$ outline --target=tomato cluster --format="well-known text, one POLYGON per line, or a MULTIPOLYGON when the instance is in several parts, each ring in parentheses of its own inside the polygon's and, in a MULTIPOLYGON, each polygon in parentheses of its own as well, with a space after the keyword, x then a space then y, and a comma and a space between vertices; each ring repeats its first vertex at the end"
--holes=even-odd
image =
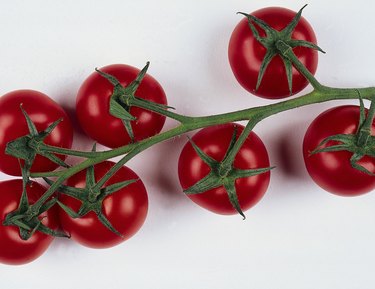
MULTIPOLYGON (((61 106, 41 92, 30 90, 16 90, 0 97, 0 171, 21 178, 0 182, 0 262, 8 264, 25 264, 40 256, 48 247, 55 236, 64 234, 82 245, 94 248, 106 248, 114 246, 133 236, 143 226, 148 210, 148 196, 142 181, 130 168, 106 160, 94 161, 65 177, 63 168, 51 175, 47 174, 62 166, 69 168, 65 161, 73 142, 73 128, 68 116, 61 106), (55 191, 29 179, 34 176, 61 176, 65 182, 56 183, 45 177, 45 183, 57 186, 55 191)), ((182 149, 178 164, 178 173, 181 187, 193 202, 218 214, 241 214, 256 204, 264 196, 270 181, 270 165, 267 150, 260 138, 252 130, 252 119, 247 126, 231 123, 205 127, 194 135, 182 149)), ((256 96, 271 99, 285 98, 301 91, 309 84, 317 68, 319 49, 313 29, 301 15, 303 7, 298 13, 280 7, 269 7, 249 14, 241 13, 246 16, 235 28, 230 39, 228 55, 231 68, 240 85, 256 96)), ((137 143, 159 134, 163 127, 167 114, 167 98, 161 85, 151 76, 146 73, 148 66, 141 70, 128 65, 118 64, 103 67, 92 74, 83 82, 77 94, 76 105, 77 118, 83 130, 96 142, 113 149, 137 143), (137 106, 133 102, 144 103, 137 106)), ((315 182, 324 189, 338 195, 351 196, 365 193, 375 188, 374 132, 375 124, 365 121, 367 112, 362 106, 342 106, 331 109, 318 116, 307 130, 303 144, 303 154, 307 170, 315 182)), ((94 148, 89 158, 96 154, 94 148)))
MULTIPOLYGON (((88 168, 70 177, 60 189, 58 200, 60 206, 55 205, 46 212, 39 215, 42 224, 53 230, 62 230, 73 240, 91 248, 107 248, 121 243, 136 233, 145 221, 148 208, 148 199, 146 190, 141 180, 129 167, 121 166, 98 190, 98 207, 85 211, 80 217, 73 216, 71 212, 80 212, 80 208, 91 201, 86 194, 89 190, 86 177, 88 168), (105 195, 105 189, 125 182, 130 182, 126 186, 120 187, 112 194, 105 195), (62 193, 67 186, 72 190, 77 189, 78 195, 66 194, 62 193), (88 190, 82 190, 86 186, 88 190)), ((0 99, 0 171, 13 176, 22 176, 28 158, 18 159, 9 153, 10 143, 14 143, 12 149, 18 149, 24 154, 23 149, 35 149, 31 144, 39 139, 43 144, 52 147, 70 149, 73 141, 73 126, 67 114, 62 107, 45 94, 32 90, 18 90, 3 95, 0 99), (13 141, 21 139, 26 141, 17 143, 13 141), (54 128, 48 132, 49 127, 54 128)), ((136 121, 131 122, 134 139, 131 139, 121 120, 111 115, 109 109, 110 99, 115 89, 111 82, 95 72, 84 81, 78 93, 76 109, 79 122, 86 133, 96 141, 106 146, 114 148, 155 135, 162 129, 166 117, 137 107, 129 107, 129 113, 135 117, 136 121)), ((40 256, 47 248, 53 239, 52 236, 36 230, 28 240, 22 240, 18 226, 4 224, 7 215, 18 208, 23 190, 27 193, 29 205, 31 205, 41 197, 46 190, 41 184, 31 181, 24 189, 22 179, 15 179, 0 182, 0 212, 1 216, 0 235, 0 262, 8 264, 25 264, 40 256)), ((146 74, 135 92, 136 96, 145 100, 165 105, 167 104, 166 97, 161 85, 151 76, 146 74)), ((31 174, 55 171, 67 157, 63 154, 43 154, 41 150, 32 157, 32 164, 28 172, 31 174)), ((100 71, 107 73, 114 77, 125 87, 135 80, 140 71, 133 66, 116 64, 103 67, 100 71)), ((116 163, 105 161, 93 166, 94 179, 99 182, 116 163)))

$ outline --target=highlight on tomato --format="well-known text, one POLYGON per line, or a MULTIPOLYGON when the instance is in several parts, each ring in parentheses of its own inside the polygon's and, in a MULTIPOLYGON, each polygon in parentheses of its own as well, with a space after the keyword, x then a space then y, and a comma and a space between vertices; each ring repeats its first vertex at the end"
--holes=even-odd
POLYGON ((250 133, 236 155, 234 161, 229 170, 225 170, 222 175, 220 166, 231 148, 235 140, 237 140, 244 128, 241 124, 229 123, 205 128, 196 133, 192 138, 184 147, 180 155, 178 165, 178 172, 180 183, 184 191, 188 191, 187 196, 194 202, 202 207, 215 213, 226 215, 239 213, 244 217, 242 212, 247 210, 259 202, 265 193, 268 187, 270 179, 270 167, 267 151, 261 139, 253 132, 250 133), (208 185, 207 178, 211 174, 216 181, 214 185, 208 185), (188 189, 194 187, 197 183, 199 185, 195 190, 188 189))
MULTIPOLYGON (((30 134, 30 128, 24 113, 26 113, 41 136, 41 139, 45 144, 65 148, 71 148, 73 139, 73 129, 68 116, 61 106, 45 94, 32 90, 17 90, 8 93, 0 97, 0 171, 10 175, 21 176, 21 169, 19 159, 6 153, 7 144, 12 141, 30 134), (54 126, 53 130, 47 135, 43 135, 44 131, 48 129, 52 125, 54 126)), ((65 156, 47 153, 45 156, 40 155, 36 155, 30 170, 32 172, 45 172, 55 170, 65 158, 65 156)))
POLYGON ((305 77, 294 68, 290 60, 281 54, 277 47, 279 40, 290 46, 300 62, 314 75, 316 71, 318 62, 318 51, 324 52, 317 45, 316 37, 313 29, 309 23, 301 15, 304 6, 298 13, 288 9, 279 7, 268 7, 255 11, 250 14, 242 13, 245 17, 237 25, 231 35, 228 50, 229 63, 236 79, 244 89, 253 94, 260 97, 270 99, 277 99, 284 98, 297 93, 306 87, 309 83, 305 77))

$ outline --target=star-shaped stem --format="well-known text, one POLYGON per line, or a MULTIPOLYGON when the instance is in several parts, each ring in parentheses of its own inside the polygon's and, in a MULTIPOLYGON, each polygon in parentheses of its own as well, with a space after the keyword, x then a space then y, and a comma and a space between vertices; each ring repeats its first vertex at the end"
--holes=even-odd
POLYGON ((303 40, 292 39, 292 34, 301 17, 303 9, 308 5, 304 5, 298 12, 287 26, 282 31, 278 31, 262 20, 250 14, 239 12, 237 13, 247 17, 249 26, 256 40, 264 46, 267 50, 260 67, 256 86, 256 90, 258 89, 262 81, 265 72, 272 59, 277 55, 279 55, 284 63, 290 93, 292 93, 292 62, 283 53, 278 47, 278 43, 282 42, 291 48, 300 47, 305 47, 325 53, 320 47, 313 43, 303 40), (264 31, 266 35, 265 37, 261 37, 254 23, 258 25, 264 31))
MULTIPOLYGON (((103 213, 103 202, 106 197, 139 180, 137 179, 133 179, 120 182, 104 187, 98 188, 95 178, 94 166, 90 166, 86 171, 86 184, 84 188, 80 188, 72 187, 64 185, 60 185, 58 189, 60 193, 65 194, 78 200, 81 201, 81 205, 78 211, 76 212, 72 209, 61 202, 57 201, 59 205, 70 217, 75 218, 79 218, 84 216, 90 212, 94 212, 97 216, 101 223, 106 227, 112 232, 121 237, 123 237, 121 233, 117 231, 111 223, 103 213)), ((51 185, 54 182, 47 178, 44 178, 45 181, 51 185)))
POLYGON ((12 141, 7 144, 5 152, 8 154, 24 161, 24 166, 23 164, 22 171, 24 176, 29 177, 31 167, 37 155, 40 155, 61 166, 65 167, 69 167, 67 164, 54 154, 50 152, 43 150, 41 147, 45 139, 56 127, 63 119, 59 119, 48 126, 44 131, 38 132, 37 128, 27 113, 21 105, 20 108, 24 116, 28 126, 29 134, 16 139, 12 141))
POLYGON ((3 225, 17 226, 19 229, 21 239, 28 240, 37 231, 56 237, 69 237, 63 232, 53 230, 42 223, 43 218, 40 218, 39 216, 50 209, 56 204, 57 200, 55 197, 46 202, 40 209, 37 215, 30 217, 28 213, 30 206, 27 194, 27 183, 23 182, 23 189, 20 201, 17 209, 12 212, 7 214, 4 221, 3 220, 3 225))
POLYGON ((375 176, 375 174, 363 166, 358 163, 364 156, 375 157, 375 136, 371 136, 371 129, 375 113, 375 104, 372 100, 367 116, 362 98, 359 92, 358 92, 360 104, 360 116, 357 130, 355 134, 339 134, 330 136, 321 141, 317 147, 310 153, 311 155, 324 152, 328 152, 347 151, 351 153, 350 163, 353 168, 369 175, 375 176), (330 142, 336 142, 333 145, 325 146, 330 142))
POLYGON ((228 198, 234 209, 245 219, 245 216, 240 206, 235 186, 236 179, 249 177, 261 174, 273 169, 273 167, 253 169, 243 170, 234 168, 232 164, 228 169, 227 165, 223 166, 223 162, 230 153, 236 142, 237 129, 235 127, 232 137, 225 155, 222 161, 217 161, 202 151, 191 139, 189 140, 195 151, 205 164, 206 163, 210 168, 209 174, 188 188, 183 191, 187 194, 190 195, 203 193, 209 190, 223 186, 228 194, 228 198))
POLYGON ((172 107, 152 102, 139 98, 135 95, 136 91, 146 75, 150 63, 148 61, 145 66, 138 74, 134 80, 129 84, 127 86, 123 86, 117 78, 113 76, 98 69, 96 70, 99 74, 110 82, 114 87, 112 95, 110 99, 110 114, 115 117, 121 119, 128 134, 132 142, 134 141, 134 135, 132 127, 131 122, 137 119, 130 113, 130 109, 135 99, 140 100, 147 105, 163 109, 167 109, 172 107))

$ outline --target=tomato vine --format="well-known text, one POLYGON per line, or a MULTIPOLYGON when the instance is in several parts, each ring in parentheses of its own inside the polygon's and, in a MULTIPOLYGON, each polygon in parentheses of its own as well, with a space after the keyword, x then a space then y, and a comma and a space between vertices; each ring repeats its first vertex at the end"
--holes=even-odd
MULTIPOLYGON (((356 163, 363 157, 375 155, 372 148, 375 141, 370 133, 375 113, 375 87, 359 88, 336 88, 323 85, 313 76, 314 69, 309 70, 296 54, 294 48, 301 47, 322 51, 316 44, 308 41, 291 39, 293 30, 301 19, 302 8, 285 28, 279 32, 255 16, 243 13, 248 21, 249 29, 254 35, 255 39, 269 50, 265 55, 255 82, 255 90, 260 88, 267 69, 275 56, 279 56, 284 63, 287 76, 287 87, 290 94, 294 93, 292 71, 293 67, 313 89, 305 95, 271 104, 215 115, 194 117, 180 114, 168 106, 161 86, 147 73, 149 63, 141 70, 128 66, 113 66, 99 69, 86 80, 79 93, 77 107, 84 111, 90 107, 90 99, 100 99, 101 95, 95 95, 101 91, 105 93, 105 124, 100 128, 89 129, 102 113, 92 113, 83 126, 95 140, 112 148, 104 151, 96 151, 96 146, 90 151, 81 151, 70 149, 71 141, 66 145, 54 145, 44 141, 60 123, 59 119, 38 130, 33 117, 26 106, 20 107, 18 113, 24 116, 29 133, 11 140, 7 143, 5 153, 22 160, 23 187, 18 208, 6 213, 2 226, 18 226, 21 233, 21 239, 28 240, 37 231, 54 236, 67 236, 63 234, 46 228, 40 219, 47 210, 57 205, 62 213, 63 227, 83 244, 93 247, 107 247, 121 242, 123 236, 130 237, 141 225, 146 215, 147 195, 141 182, 134 172, 124 166, 131 159, 152 146, 159 143, 201 128, 203 137, 199 137, 199 133, 189 141, 186 150, 189 158, 194 154, 200 158, 201 164, 209 172, 187 180, 180 176, 183 189, 195 201, 212 210, 223 214, 236 212, 245 217, 243 210, 249 208, 260 199, 268 185, 270 168, 266 149, 253 132, 254 127, 263 120, 276 114, 308 105, 336 100, 351 99, 360 99, 360 109, 357 133, 328 137, 305 151, 305 155, 319 153, 319 146, 330 141, 340 142, 339 146, 324 148, 325 152, 344 149, 353 153, 350 161, 351 167, 362 174, 373 177, 374 173, 356 163), (104 204, 107 197, 127 190, 129 186, 134 186, 144 197, 140 202, 143 208, 135 225, 126 222, 132 228, 129 232, 122 226, 120 231, 104 213, 104 204), (100 244, 100 240, 92 240, 86 236, 79 236, 80 221, 90 216, 94 215, 104 228, 100 234, 107 237, 106 243, 100 244), (238 184, 240 180, 260 176, 260 183, 258 193, 249 200, 243 201, 238 184), (209 148, 209 142, 202 142, 207 132, 211 138, 224 127, 227 133, 225 148, 221 148, 221 155, 215 155, 209 148), (211 190, 218 192, 217 188, 226 190, 225 198, 230 202, 220 204, 220 210, 198 197, 191 196, 211 190), (46 192, 29 202, 27 190, 30 180, 36 178, 44 178, 50 186, 46 192), (34 160, 39 155, 46 157, 61 167, 58 171, 31 170, 34 160), (259 153, 267 160, 254 167, 243 159, 238 161, 241 151, 246 149, 255 155, 259 153), (166 117, 179 122, 174 128, 160 132, 166 117), (83 157, 82 161, 73 166, 68 166, 63 160, 65 156, 83 157), (142 127, 142 119, 137 122, 143 112, 153 120, 142 127), (101 130, 107 133, 112 131, 111 139, 95 135, 95 130, 101 130), (371 106, 366 116, 363 104, 363 99, 371 100, 371 106), (254 24, 265 30, 266 37, 261 36, 254 24), (245 127, 231 124, 239 121, 248 121, 245 127), (159 96, 155 99, 149 96, 151 90, 156 91, 159 96), (121 156, 117 163, 111 163, 106 160, 121 156), (80 201, 81 206, 72 203, 70 197, 80 201), (105 88, 100 87, 92 80, 99 81, 105 88), (120 132, 125 133, 120 140, 120 132), (115 121, 108 126, 108 121, 115 121), (127 70, 120 73, 118 69, 127 70), (80 181, 74 181, 79 176, 80 181)), ((182 153, 183 168, 191 165, 182 153)))

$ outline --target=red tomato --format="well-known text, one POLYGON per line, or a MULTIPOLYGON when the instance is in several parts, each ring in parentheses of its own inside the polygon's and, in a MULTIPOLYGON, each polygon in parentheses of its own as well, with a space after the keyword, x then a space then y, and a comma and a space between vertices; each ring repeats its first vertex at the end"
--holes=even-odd
MULTIPOLYGON (((202 129, 192 137, 192 141, 205 153, 217 161, 222 161, 226 153, 234 132, 235 126, 237 127, 237 138, 243 130, 243 125, 229 123, 229 124, 214 126, 202 129)), ((210 170, 209 166, 203 162, 194 149, 189 141, 183 149, 179 157, 178 172, 181 185, 184 190, 190 187, 209 174, 210 170)), ((265 146, 257 135, 252 131, 235 157, 233 166, 238 169, 248 169, 265 168, 269 167, 269 158, 265 146)), ((236 190, 241 208, 244 211, 248 209, 254 205, 262 198, 268 187, 270 178, 270 172, 266 172, 255 176, 237 179, 235 183, 236 190)), ((187 195, 189 198, 199 205, 213 212, 220 214, 236 214, 237 212, 231 204, 226 191, 223 186, 198 194, 187 195)))
MULTIPOLYGON (((63 119, 45 140, 44 142, 50 145, 67 148, 71 148, 73 137, 73 129, 70 121, 64 110, 55 102, 50 98, 41 92, 30 90, 17 90, 4 95, 0 99, 0 171, 10 175, 21 176, 21 171, 18 159, 9 155, 5 154, 5 150, 7 143, 20 137, 29 134, 29 131, 26 120, 20 108, 20 104, 34 123, 39 132, 44 130, 55 121, 61 118, 63 119)), ((58 165, 44 157, 38 155, 35 160, 31 168, 31 172, 41 172, 50 171, 56 169, 58 165)), ((62 159, 65 159, 65 156, 58 156, 62 159)))
MULTIPOLYGON (((148 199, 146 190, 141 180, 135 182, 106 197, 103 202, 102 206, 102 210, 105 216, 116 230, 123 235, 123 238, 112 232, 100 222, 96 214, 92 211, 80 218, 73 219, 64 211, 60 209, 60 221, 64 231, 71 235, 72 239, 85 246, 93 248, 106 248, 114 246, 128 239, 132 236, 140 229, 144 222, 148 211, 148 199)), ((140 179, 130 168, 124 166, 105 183, 104 187, 115 183, 133 179, 140 179)), ((86 184, 86 171, 82 171, 68 179, 67 184, 69 186, 80 188, 84 188, 86 184)), ((114 164, 113 162, 105 161, 94 166, 96 182, 105 175, 114 164)), ((78 200, 72 197, 62 194, 60 201, 72 209, 77 213, 82 203, 78 200)))
MULTIPOLYGON (((273 99, 288 97, 290 93, 284 63, 279 55, 275 56, 270 63, 265 71, 263 78, 257 91, 256 88, 260 67, 266 53, 266 48, 255 39, 249 26, 247 18, 243 18, 235 28, 230 38, 228 55, 231 68, 237 80, 245 89, 251 93, 264 98, 273 99)), ((251 14, 267 23, 273 28, 280 31, 287 26, 296 14, 295 12, 284 8, 276 7, 270 7, 255 11, 251 14)), ((292 50, 298 58, 313 75, 316 72, 318 60, 318 54, 316 50, 303 47, 297 47, 292 50)), ((317 44, 316 37, 312 28, 308 22, 302 17, 292 33, 292 39, 303 40, 317 44)), ((293 68, 292 89, 292 94, 298 93, 308 85, 308 81, 297 70, 293 68)), ((265 36, 264 30, 255 25, 261 37, 265 36)))
MULTIPOLYGON (((77 115, 84 132, 99 143, 112 148, 123 146, 130 142, 130 138, 121 120, 111 115, 109 111, 110 105, 110 98, 113 92, 113 85, 106 79, 98 73, 94 71, 84 82, 79 90, 76 102, 77 115)), ((137 107, 130 107, 130 113, 137 119, 131 122, 135 141, 141 140, 159 133, 163 126, 166 117, 137 107)), ((157 103, 165 105, 167 104, 166 96, 160 84, 151 76, 146 74, 135 94, 138 97, 157 103)), ((117 64, 107 66, 100 69, 102 71, 115 77, 124 87, 134 81, 140 71, 136 68, 128 65, 117 64)))
MULTIPOLYGON (((329 192, 343 196, 354 196, 366 193, 375 188, 375 177, 353 168, 350 163, 351 153, 347 151, 325 152, 310 154, 326 137, 338 134, 355 134, 357 130, 359 121, 360 111, 358 106, 346 105, 330 109, 320 114, 310 125, 305 135, 303 145, 303 153, 306 167, 308 172, 314 181, 321 187, 329 192)), ((358 163, 371 172, 375 172, 375 159, 366 155, 358 163)), ((340 142, 330 141, 321 148, 334 145, 340 142)), ((372 124, 372 134, 375 134, 375 123, 372 124)))
MULTIPOLYGON (((18 227, 14 226, 4 226, 3 223, 7 214, 17 209, 18 207, 22 192, 22 179, 14 179, 0 182, 0 262, 5 264, 16 265, 25 264, 34 260, 43 254, 55 237, 37 231, 26 241, 21 239, 18 227)), ((58 228, 57 210, 53 207, 39 217, 44 225, 54 230, 58 228)), ((27 187, 27 195, 31 204, 35 202, 46 190, 43 186, 35 182, 31 182, 27 187)))

